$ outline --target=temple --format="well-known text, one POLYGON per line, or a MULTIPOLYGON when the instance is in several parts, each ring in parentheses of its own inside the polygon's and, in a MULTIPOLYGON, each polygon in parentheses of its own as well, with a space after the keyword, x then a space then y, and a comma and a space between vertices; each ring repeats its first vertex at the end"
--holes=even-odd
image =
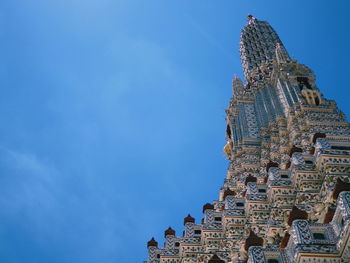
POLYGON ((171 227, 165 231, 165 246, 160 248, 153 238, 147 243, 148 251, 148 263, 327 263, 350 262, 350 126, 334 101, 324 98, 317 86, 312 70, 292 59, 276 32, 266 21, 261 21, 249 15, 247 24, 242 31, 240 41, 240 52, 244 77, 244 81, 237 77, 232 80, 232 90, 233 96, 226 111, 226 136, 227 142, 224 148, 229 163, 225 180, 219 192, 218 199, 203 206, 203 219, 197 223, 190 215, 184 218, 184 233, 179 237, 171 227))

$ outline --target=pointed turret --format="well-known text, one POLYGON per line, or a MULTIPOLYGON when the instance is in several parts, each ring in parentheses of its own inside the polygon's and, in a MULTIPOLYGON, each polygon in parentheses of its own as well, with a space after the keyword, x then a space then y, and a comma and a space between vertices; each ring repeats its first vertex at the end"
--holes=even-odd
POLYGON ((152 239, 147 242, 147 246, 148 248, 151 247, 158 247, 158 243, 154 238, 153 236, 152 239))
POLYGON ((166 231, 165 229, 164 236, 166 237, 170 235, 175 236, 175 232, 176 234, 175 230, 173 230, 169 225, 169 227, 166 231))
POLYGON ((195 218, 193 218, 189 213, 188 216, 184 218, 184 225, 186 225, 186 223, 195 223, 195 218))
POLYGON ((241 79, 235 75, 232 81, 232 92, 234 97, 238 96, 243 95, 245 87, 244 89, 244 87, 243 83, 241 79))
POLYGON ((148 254, 148 261, 151 262, 155 261, 157 259, 157 255, 156 251, 158 248, 158 243, 154 238, 153 236, 152 239, 147 242, 148 254))
POLYGON ((277 43, 275 52, 276 52, 275 54, 277 61, 279 64, 286 63, 290 62, 291 60, 286 50, 283 45, 284 44, 278 43, 277 43))

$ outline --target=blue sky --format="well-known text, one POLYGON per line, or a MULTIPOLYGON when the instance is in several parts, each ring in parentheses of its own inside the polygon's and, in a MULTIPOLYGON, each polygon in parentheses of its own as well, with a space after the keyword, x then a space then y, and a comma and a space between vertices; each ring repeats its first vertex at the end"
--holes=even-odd
POLYGON ((27 262, 119 262, 136 263, 146 259, 146 242, 153 236, 162 244, 164 230, 170 225, 181 235, 183 218, 190 213, 200 221, 202 204, 217 198, 219 188, 224 180, 227 163, 222 152, 225 128, 224 111, 231 96, 231 81, 234 74, 242 75, 238 49, 239 36, 247 14, 252 13, 259 19, 268 20, 278 33, 292 57, 314 70, 318 86, 327 98, 335 99, 342 110, 349 116, 350 111, 348 82, 349 38, 348 2, 339 0, 332 1, 310 0, 283 1, 185 0, 170 1, 164 0, 39 0, 26 1, 12 0, 0 2, 0 87, 0 117, 3 124, 0 133, 0 261, 8 263, 27 262))

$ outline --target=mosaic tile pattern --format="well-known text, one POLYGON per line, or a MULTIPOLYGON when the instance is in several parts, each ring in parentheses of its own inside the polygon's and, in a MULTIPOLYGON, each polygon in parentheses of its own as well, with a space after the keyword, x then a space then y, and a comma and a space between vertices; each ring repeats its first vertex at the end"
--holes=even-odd
POLYGON ((165 247, 159 247, 155 239, 148 242, 148 263, 224 263, 350 263, 350 126, 334 101, 324 98, 318 89, 312 70, 289 57, 288 52, 276 33, 268 23, 249 16, 249 21, 242 31, 240 45, 241 58, 245 80, 234 77, 232 84, 233 95, 226 110, 226 136, 227 142, 225 149, 228 161, 227 173, 217 199, 203 207, 203 220, 195 224, 193 217, 184 221, 185 230, 183 236, 166 235, 165 247))

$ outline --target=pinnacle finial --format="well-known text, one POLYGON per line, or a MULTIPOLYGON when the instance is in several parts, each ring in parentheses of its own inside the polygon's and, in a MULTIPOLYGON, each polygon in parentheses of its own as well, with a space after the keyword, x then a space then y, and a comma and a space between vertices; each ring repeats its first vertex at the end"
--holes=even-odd
POLYGON ((195 223, 195 220, 189 213, 188 216, 184 218, 184 225, 186 225, 186 223, 195 223))
POLYGON ((248 24, 249 25, 255 22, 256 18, 251 14, 250 14, 247 16, 248 24))
POLYGON ((147 242, 147 247, 158 247, 158 243, 154 238, 153 236, 150 241, 147 242))
POLYGON ((175 236, 175 232, 169 225, 169 227, 166 231, 165 229, 164 235, 165 237, 169 235, 171 235, 175 236))

